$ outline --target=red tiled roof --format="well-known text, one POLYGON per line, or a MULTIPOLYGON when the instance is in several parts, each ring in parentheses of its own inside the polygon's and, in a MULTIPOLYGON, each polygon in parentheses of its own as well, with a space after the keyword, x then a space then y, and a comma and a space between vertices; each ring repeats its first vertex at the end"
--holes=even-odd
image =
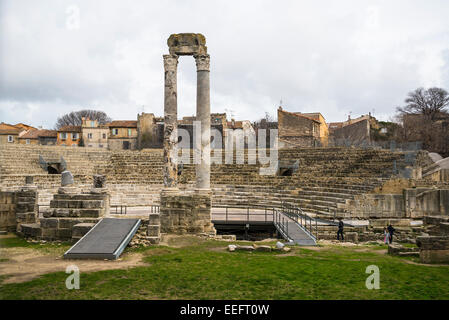
POLYGON ((303 114, 299 113, 291 112, 284 110, 279 110, 282 112, 293 115, 295 116, 304 118, 315 122, 321 124, 321 122, 303 114))
POLYGON ((137 121, 129 120, 116 120, 107 124, 106 126, 110 128, 137 128, 137 121))
POLYGON ((19 138, 24 139, 37 139, 40 137, 52 137, 56 138, 57 136, 57 132, 56 130, 52 130, 40 129, 41 130, 35 129, 37 130, 30 130, 19 138))
POLYGON ((7 124, 2 122, 1 124, 0 122, 0 134, 7 134, 18 135, 22 130, 22 129, 17 127, 13 125, 7 124))
POLYGON ((80 126, 67 125, 62 127, 57 130, 59 132, 81 132, 81 126, 80 126))

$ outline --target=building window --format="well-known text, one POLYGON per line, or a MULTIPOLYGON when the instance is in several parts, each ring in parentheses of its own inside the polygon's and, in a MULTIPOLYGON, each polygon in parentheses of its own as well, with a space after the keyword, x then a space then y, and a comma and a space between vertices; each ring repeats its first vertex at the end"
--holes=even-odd
POLYGON ((92 139, 92 133, 88 133, 87 137, 88 135, 88 139, 92 139))
POLYGON ((26 139, 26 144, 30 144, 30 139, 26 139))
POLYGON ((91 121, 91 127, 94 127, 95 126, 95 122, 93 121, 91 121))
POLYGON ((105 138, 106 140, 106 134, 104 133, 102 135, 104 140, 105 138))
POLYGON ((72 140, 74 140, 78 139, 78 134, 76 133, 72 133, 72 140))
POLYGON ((62 140, 66 140, 67 138, 67 133, 60 133, 60 139, 62 140))
POLYGON ((98 146, 101 148, 103 148, 103 145, 101 144, 98 146))
POLYGON ((8 135, 8 142, 12 143, 14 141, 14 137, 12 135, 8 135))
POLYGON ((118 133, 118 129, 112 129, 112 133, 113 135, 117 135, 118 133))
POLYGON ((130 129, 128 129, 128 136, 131 136, 132 132, 132 130, 130 129))

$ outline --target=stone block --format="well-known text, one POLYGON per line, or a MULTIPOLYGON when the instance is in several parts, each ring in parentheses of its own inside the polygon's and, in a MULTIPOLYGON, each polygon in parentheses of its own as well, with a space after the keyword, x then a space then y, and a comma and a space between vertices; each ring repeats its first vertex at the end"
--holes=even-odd
POLYGON ((57 230, 56 234, 58 239, 63 240, 68 240, 72 238, 72 230, 70 229, 57 229, 57 230))
POLYGON ((55 218, 44 218, 40 219, 40 224, 43 229, 47 229, 54 228, 54 229, 59 228, 59 219, 55 218))
POLYGON ((358 241, 358 233, 356 232, 346 232, 344 233, 345 241, 353 242, 354 243, 358 243, 359 239, 358 241))
POLYGON ((253 251, 256 249, 252 246, 245 246, 237 245, 235 249, 239 251, 253 251))
POLYGON ((449 263, 449 249, 441 250, 427 250, 423 249, 425 250, 420 250, 420 261, 423 263, 449 263))
POLYGON ((48 229, 42 228, 42 235, 41 235, 44 240, 53 240, 57 239, 57 229, 48 229))
POLYGON ((156 237, 160 236, 160 225, 148 225, 147 230, 147 234, 148 236, 152 236, 156 237))
POLYGON ((265 245, 260 245, 262 246, 256 246, 255 249, 256 251, 267 252, 271 252, 272 250, 273 249, 269 246, 265 245))
POLYGON ((73 176, 70 171, 66 171, 68 170, 61 172, 61 185, 62 187, 67 186, 74 184, 74 180, 73 176))
POLYGON ((72 238, 75 237, 80 237, 80 238, 86 234, 89 230, 95 226, 95 223, 79 223, 75 225, 74 224, 72 231, 72 238))
POLYGON ((152 225, 160 225, 161 221, 160 223, 160 214, 149 214, 149 224, 152 225))
POLYGON ((36 223, 32 223, 34 224, 22 224, 21 226, 21 230, 22 234, 26 237, 31 237, 36 238, 41 236, 42 232, 40 225, 36 223))

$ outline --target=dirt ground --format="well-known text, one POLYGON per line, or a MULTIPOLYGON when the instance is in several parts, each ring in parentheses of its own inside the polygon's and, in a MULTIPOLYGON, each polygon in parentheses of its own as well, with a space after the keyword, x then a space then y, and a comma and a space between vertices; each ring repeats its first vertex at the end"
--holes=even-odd
POLYGON ((4 275, 8 276, 2 283, 16 283, 29 281, 41 275, 54 272, 65 272, 67 266, 75 265, 79 268, 80 272, 88 272, 115 269, 125 269, 133 267, 148 265, 142 261, 142 254, 138 253, 124 253, 121 258, 115 261, 83 260, 68 260, 64 259, 59 255, 45 253, 39 250, 28 248, 2 248, 0 252, 0 275, 4 275))

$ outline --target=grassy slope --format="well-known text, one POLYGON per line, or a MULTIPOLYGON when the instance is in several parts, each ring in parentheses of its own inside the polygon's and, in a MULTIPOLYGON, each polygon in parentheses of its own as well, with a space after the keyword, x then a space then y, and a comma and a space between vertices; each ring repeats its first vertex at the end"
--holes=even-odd
POLYGON ((222 250, 228 243, 213 241, 196 241, 192 245, 180 248, 164 247, 155 247, 133 250, 143 252, 149 265, 125 270, 110 270, 81 274, 81 290, 66 290, 64 281, 68 275, 64 273, 47 274, 30 282, 0 285, 0 299, 449 299, 449 267, 432 267, 405 263, 405 258, 393 257, 375 252, 381 248, 377 246, 363 247, 347 247, 328 246, 319 251, 300 248, 295 248, 291 254, 238 252, 230 253, 222 250), (364 282, 368 276, 365 272, 366 266, 376 264, 380 269, 381 290, 367 290, 364 282))

